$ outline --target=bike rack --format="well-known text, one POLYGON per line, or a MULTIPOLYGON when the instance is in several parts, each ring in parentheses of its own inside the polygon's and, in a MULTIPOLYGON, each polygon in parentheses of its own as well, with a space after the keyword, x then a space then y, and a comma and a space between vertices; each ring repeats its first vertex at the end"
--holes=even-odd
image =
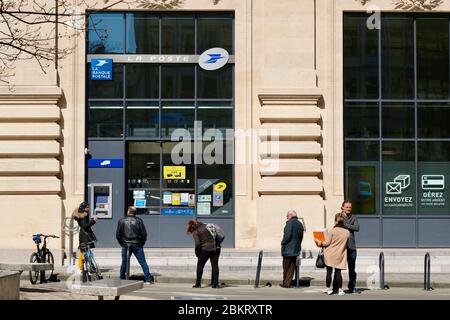
MULTIPOLYGON (((79 227, 78 225, 74 226, 74 221, 73 217, 65 217, 63 228, 65 235, 69 236, 69 253, 68 257, 69 265, 75 265, 75 262, 73 248, 73 235, 79 232, 79 227)), ((63 260, 63 266, 64 264, 64 258, 63 260)))
POLYGON ((300 275, 301 259, 301 255, 299 255, 296 260, 296 286, 294 287, 299 288, 300 286, 300 275))
POLYGON ((380 288, 381 290, 385 290, 389 289, 389 286, 385 284, 385 257, 383 252, 381 252, 379 256, 379 262, 380 280, 380 288))
POLYGON ((424 290, 429 291, 435 290, 431 287, 431 261, 430 254, 427 252, 425 256, 424 263, 424 290))
POLYGON ((262 249, 259 253, 257 269, 256 274, 255 284, 254 287, 257 288, 259 287, 260 277, 261 267, 262 265, 263 251, 262 249))

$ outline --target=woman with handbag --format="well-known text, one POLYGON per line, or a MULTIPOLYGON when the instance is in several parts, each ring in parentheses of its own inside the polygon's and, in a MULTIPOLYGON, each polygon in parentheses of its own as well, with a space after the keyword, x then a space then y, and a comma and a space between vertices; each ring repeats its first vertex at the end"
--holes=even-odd
POLYGON ((345 294, 342 288, 342 270, 345 270, 347 266, 347 245, 350 234, 344 225, 344 219, 341 213, 335 214, 335 227, 331 230, 329 238, 324 241, 315 240, 318 247, 325 247, 324 254, 324 258, 327 271, 326 282, 327 290, 328 295, 336 294, 341 295, 345 294), (333 270, 334 272, 333 287, 330 289, 333 270))
POLYGON ((198 259, 197 264, 196 283, 192 286, 195 288, 201 288, 201 283, 204 267, 207 261, 210 260, 212 268, 212 275, 211 280, 212 288, 222 288, 219 283, 219 268, 218 263, 221 250, 220 245, 214 238, 208 229, 208 225, 196 220, 190 220, 187 225, 187 233, 192 235, 195 243, 195 253, 198 259))

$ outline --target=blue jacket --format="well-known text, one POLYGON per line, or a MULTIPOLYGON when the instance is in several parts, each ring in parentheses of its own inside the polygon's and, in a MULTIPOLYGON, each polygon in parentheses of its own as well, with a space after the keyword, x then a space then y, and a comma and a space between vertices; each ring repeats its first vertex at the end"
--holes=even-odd
POLYGON ((287 220, 284 230, 284 236, 281 243, 281 253, 283 257, 295 257, 299 256, 301 249, 301 243, 303 239, 304 228, 302 224, 297 217, 292 217, 288 222, 287 220))

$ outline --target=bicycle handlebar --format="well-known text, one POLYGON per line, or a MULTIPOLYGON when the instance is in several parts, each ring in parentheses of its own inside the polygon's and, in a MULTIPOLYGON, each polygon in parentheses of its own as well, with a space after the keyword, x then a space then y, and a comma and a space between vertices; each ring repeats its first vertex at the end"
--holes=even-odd
POLYGON ((40 236, 38 237, 43 236, 45 238, 60 238, 59 236, 53 235, 36 234, 35 234, 32 236, 40 236))
POLYGON ((82 243, 82 245, 87 245, 96 243, 96 241, 89 241, 91 242, 82 243))

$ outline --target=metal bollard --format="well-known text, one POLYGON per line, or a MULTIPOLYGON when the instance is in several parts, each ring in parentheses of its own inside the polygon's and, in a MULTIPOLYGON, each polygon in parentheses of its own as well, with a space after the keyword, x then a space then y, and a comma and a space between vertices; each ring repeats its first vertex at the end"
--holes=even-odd
POLYGON ((425 256, 424 267, 424 290, 429 291, 433 290, 433 288, 431 286, 431 261, 430 254, 427 252, 425 256))
POLYGON ((127 245, 127 256, 126 273, 126 280, 129 280, 130 272, 130 266, 131 254, 131 250, 129 245, 127 245))
POLYGON ((262 249, 259 253, 257 269, 255 283, 254 287, 257 288, 259 287, 260 275, 262 263, 263 254, 263 250, 262 249))
POLYGON ((300 286, 300 272, 301 260, 301 256, 298 256, 296 260, 296 288, 299 288, 300 286))
POLYGON ((380 288, 381 290, 385 290, 389 289, 389 286, 385 284, 385 259, 384 254, 382 251, 379 256, 379 263, 380 281, 380 288))

